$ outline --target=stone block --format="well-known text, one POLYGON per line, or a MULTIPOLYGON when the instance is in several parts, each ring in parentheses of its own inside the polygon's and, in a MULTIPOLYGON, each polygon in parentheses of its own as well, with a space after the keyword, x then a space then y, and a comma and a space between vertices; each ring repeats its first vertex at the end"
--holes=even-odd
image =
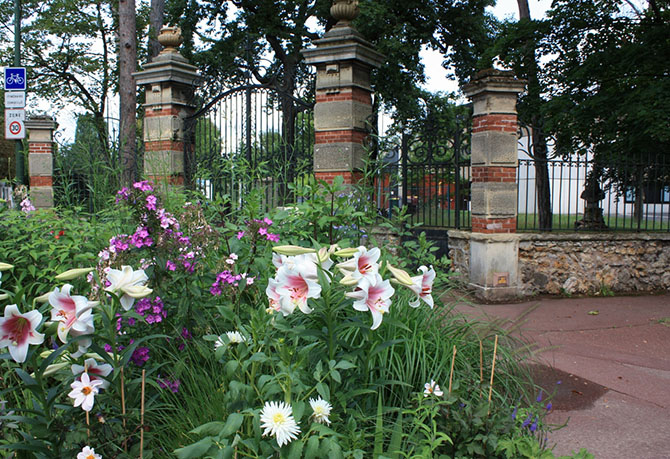
POLYGON ((38 154, 30 153, 29 156, 29 175, 34 176, 53 176, 53 155, 49 153, 42 153, 38 154))
POLYGON ((494 182, 475 182, 471 184, 471 207, 472 215, 476 216, 496 218, 505 218, 517 216, 517 184, 509 182, 496 183, 494 182))
POLYGON ((317 70, 316 90, 334 90, 342 88, 359 87, 371 91, 370 74, 369 68, 349 62, 341 62, 329 65, 318 65, 317 70), (338 71, 333 71, 335 69, 338 71))
POLYGON ((176 174, 184 174, 184 155, 182 151, 146 151, 144 155, 144 171, 146 175, 157 176, 170 176, 176 174))
POLYGON ((316 144, 314 154, 314 171, 317 172, 361 170, 367 157, 367 153, 362 145, 358 143, 348 142, 338 143, 316 144))
POLYGON ((517 136, 509 133, 490 131, 473 133, 471 137, 471 165, 475 166, 484 165, 489 165, 517 167, 517 136))
POLYGON ((517 296, 518 292, 518 249, 519 245, 518 238, 513 235, 478 235, 470 240, 470 261, 469 265, 470 277, 470 284, 475 290, 476 294, 489 300, 502 300, 517 296), (508 278, 505 285, 496 283, 497 278, 502 274, 508 278))
POLYGON ((30 190, 30 199, 33 204, 37 209, 52 208, 54 207, 53 188, 49 186, 33 186, 30 190))
POLYGON ((351 100, 342 100, 344 101, 322 102, 316 104, 314 110, 314 123, 316 131, 330 130, 365 129, 368 119, 371 114, 371 109, 370 105, 351 100))
POLYGON ((181 118, 174 115, 168 116, 144 117, 144 141, 173 140, 183 140, 184 136, 183 129, 183 122, 181 118))
POLYGON ((495 92, 491 91, 480 94, 473 98, 473 116, 485 114, 516 114, 517 92, 495 92))

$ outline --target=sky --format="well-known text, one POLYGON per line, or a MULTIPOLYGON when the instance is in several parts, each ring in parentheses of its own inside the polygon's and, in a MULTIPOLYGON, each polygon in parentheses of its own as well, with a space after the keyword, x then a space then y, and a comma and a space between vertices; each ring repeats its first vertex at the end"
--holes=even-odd
MULTIPOLYGON (((458 83, 448 79, 446 70, 441 65, 443 60, 441 54, 427 48, 422 51, 421 56, 427 78, 424 88, 432 92, 442 91, 447 92, 458 92, 458 83)), ((58 142, 69 143, 73 141, 76 124, 76 106, 69 105, 59 112, 56 117, 59 126, 56 136, 58 142)), ((495 6, 489 9, 498 19, 505 19, 518 20, 517 0, 498 0, 495 6)), ((543 17, 551 5, 551 0, 528 0, 532 18, 543 17)), ((46 101, 41 101, 35 104, 30 104, 41 114, 53 114, 49 112, 50 104, 46 101)), ((113 98, 108 105, 111 117, 118 118, 118 98, 113 98)))

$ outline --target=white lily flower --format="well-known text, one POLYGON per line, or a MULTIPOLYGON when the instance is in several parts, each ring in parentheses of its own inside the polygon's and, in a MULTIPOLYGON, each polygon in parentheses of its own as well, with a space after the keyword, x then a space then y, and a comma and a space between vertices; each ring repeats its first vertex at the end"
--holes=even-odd
POLYGON ((73 285, 65 284, 60 291, 57 287, 49 295, 49 303, 54 307, 51 311, 51 320, 55 322, 59 322, 57 334, 62 343, 66 343, 68 334, 71 332, 72 336, 88 335, 94 333, 94 327, 92 311, 93 306, 91 305, 86 297, 78 295, 71 295, 70 291, 73 285))
POLYGON ((4 317, 0 319, 0 348, 7 347, 13 360, 18 363, 22 363, 26 360, 29 344, 38 345, 44 341, 44 335, 37 332, 37 328, 42 320, 42 315, 38 310, 33 310, 21 315, 19 311, 17 305, 6 305, 4 312, 4 317))
POLYGON ((118 294, 122 293, 120 300, 122 307, 127 311, 131 308, 136 298, 141 298, 150 294, 152 290, 147 288, 143 289, 139 289, 136 287, 143 287, 148 280, 148 277, 142 269, 134 271, 131 266, 122 266, 122 270, 110 269, 106 277, 111 285, 104 290, 118 294))
POLYGON ((434 306, 434 302, 432 296, 432 288, 436 273, 431 265, 430 269, 425 266, 420 266, 418 270, 422 273, 421 275, 412 277, 412 283, 409 287, 417 296, 414 300, 409 302, 410 307, 419 307, 420 299, 430 306, 431 310, 434 306))
POLYGON ((388 280, 383 280, 379 274, 376 274, 375 284, 371 284, 365 279, 359 283, 356 291, 345 293, 346 296, 354 299, 353 308, 359 311, 370 311, 373 318, 372 330, 378 328, 382 321, 383 315, 389 311, 389 307, 391 303, 390 299, 395 291, 388 280))
POLYGON ((103 378, 108 376, 112 372, 113 368, 110 364, 103 363, 99 363, 93 358, 87 358, 83 365, 74 364, 70 367, 72 372, 75 376, 86 373, 91 381, 101 380, 100 389, 106 389, 109 385, 109 381, 103 378))
POLYGON ((77 459, 102 459, 102 456, 100 454, 96 454, 94 449, 88 446, 85 446, 80 453, 77 454, 77 459))
POLYGON ((426 383, 424 387, 425 387, 424 392, 424 397, 429 397, 427 396, 434 395, 440 397, 443 395, 443 391, 442 391, 437 383, 433 380, 431 380, 430 383, 426 383))
POLYGON ((344 262, 339 263, 337 266, 345 276, 349 276, 359 282, 364 278, 369 284, 374 285, 378 277, 379 266, 377 262, 381 255, 380 248, 375 248, 368 250, 361 245, 352 258, 344 262))

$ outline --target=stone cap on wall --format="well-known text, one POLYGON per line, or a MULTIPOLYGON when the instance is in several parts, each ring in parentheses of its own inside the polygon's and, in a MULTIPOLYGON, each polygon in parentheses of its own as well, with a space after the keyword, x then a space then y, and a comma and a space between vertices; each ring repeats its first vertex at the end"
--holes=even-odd
POLYGON ((374 46, 363 38, 356 30, 348 26, 343 27, 334 27, 325 34, 323 38, 312 41, 317 47, 303 50, 302 53, 305 58, 305 63, 313 65, 342 62, 343 61, 356 61, 367 65, 373 68, 378 68, 385 62, 385 56, 374 49, 374 46))
POLYGON ((165 82, 175 82, 191 86, 197 86, 201 84, 203 79, 198 72, 196 67, 190 64, 184 57, 177 53, 168 53, 157 56, 151 63, 145 64, 145 70, 139 72, 133 73, 137 86, 165 82))
POLYGON ((507 242, 515 242, 520 240, 520 233, 482 233, 459 230, 447 230, 449 240, 450 239, 459 239, 483 242, 490 242, 494 243, 507 242))
POLYGON ((528 81, 516 78, 513 71, 501 70, 491 68, 478 71, 468 84, 464 85, 463 90, 464 94, 470 98, 481 96, 487 93, 521 93, 525 88, 528 81))
POLYGON ((29 135, 29 141, 36 142, 53 142, 53 132, 57 129, 58 125, 52 117, 47 115, 41 116, 31 116, 24 123, 29 135))

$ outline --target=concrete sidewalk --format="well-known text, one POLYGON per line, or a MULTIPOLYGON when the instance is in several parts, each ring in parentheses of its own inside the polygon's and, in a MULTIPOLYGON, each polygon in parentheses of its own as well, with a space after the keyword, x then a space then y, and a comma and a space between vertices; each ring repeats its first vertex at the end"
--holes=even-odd
POLYGON ((550 423, 561 424, 568 421, 567 426, 550 434, 549 442, 556 445, 554 452, 559 455, 586 448, 599 459, 670 458, 670 331, 670 294, 654 296, 603 297, 566 299, 537 299, 526 303, 485 305, 456 301, 455 310, 469 316, 501 320, 505 328, 520 325, 519 334, 525 339, 538 345, 538 362, 548 365, 538 367, 537 382, 550 393, 555 392, 553 410, 547 419, 550 423))

